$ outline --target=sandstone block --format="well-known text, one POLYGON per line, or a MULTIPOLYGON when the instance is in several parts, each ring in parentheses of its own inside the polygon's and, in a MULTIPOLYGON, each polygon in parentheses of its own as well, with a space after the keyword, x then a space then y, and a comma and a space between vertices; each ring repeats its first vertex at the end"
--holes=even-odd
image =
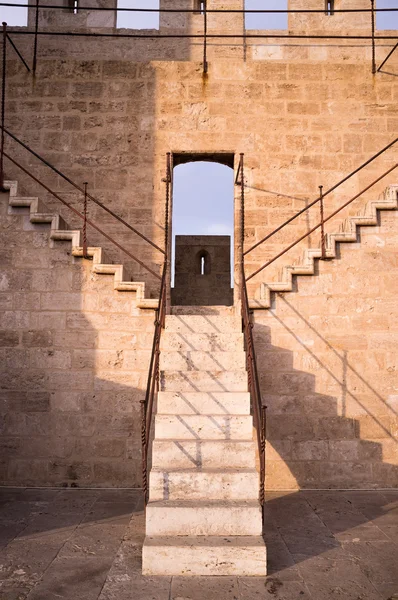
POLYGON ((214 469, 231 468, 242 469, 246 468, 251 469, 255 467, 255 457, 254 446, 251 437, 247 440, 177 440, 155 439, 153 443, 152 454, 152 464, 154 469, 165 470, 173 468, 177 469, 191 469, 195 467, 206 469, 214 469))
POLYGON ((252 417, 248 415, 238 416, 233 415, 219 416, 191 415, 161 415, 157 414, 155 420, 155 436, 159 439, 174 439, 178 440, 193 439, 237 439, 246 440, 251 439, 252 433, 252 417))
POLYGON ((262 525, 261 510, 257 500, 251 501, 225 501, 200 503, 193 501, 173 501, 149 501, 146 510, 146 532, 147 536, 250 536, 256 536, 261 535, 262 525))
POLYGON ((249 393, 229 392, 187 392, 183 393, 175 392, 158 392, 157 411, 158 414, 186 414, 220 415, 231 414, 236 414, 243 415, 250 414, 250 400, 249 393))
POLYGON ((146 537, 143 549, 143 573, 147 575, 221 575, 266 576, 266 550, 262 536, 210 537, 157 537, 147 537, 146 537))

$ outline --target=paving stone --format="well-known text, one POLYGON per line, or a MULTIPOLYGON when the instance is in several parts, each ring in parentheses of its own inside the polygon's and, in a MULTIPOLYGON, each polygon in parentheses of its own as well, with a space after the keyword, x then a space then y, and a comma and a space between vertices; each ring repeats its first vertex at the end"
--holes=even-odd
POLYGON ((99 524, 83 524, 76 528, 61 550, 58 556, 71 558, 82 556, 92 557, 96 556, 101 557, 114 557, 123 537, 125 530, 125 525, 109 525, 104 522, 99 524))
POLYGON ((97 502, 85 513, 83 520, 84 523, 101 523, 119 525, 127 525, 129 522, 135 506, 134 502, 109 502, 103 503, 97 502))
MULTIPOLYGON (((77 516, 83 519, 87 514, 87 493, 76 489, 73 503, 60 503, 58 516, 48 509, 49 502, 20 501, 14 490, 14 501, 0 506, 0 521, 3 508, 8 516, 29 524, 31 535, 20 534, 0 551, 0 600, 57 600, 61 597, 70 600, 174 600, 213 597, 242 600, 263 599, 295 600, 302 599, 321 600, 335 598, 343 600, 387 600, 398 590, 397 537, 393 540, 387 537, 386 541, 358 539, 337 540, 325 526, 318 530, 314 524, 321 521, 307 501, 309 492, 267 494, 268 501, 265 508, 269 577, 239 578, 237 585, 235 577, 195 578, 142 577, 142 546, 144 535, 144 511, 133 512, 127 523, 113 526, 113 518, 119 519, 121 505, 129 504, 121 495, 114 511, 111 502, 103 501, 96 516, 108 515, 111 519, 88 520, 75 526, 77 516), (18 505, 14 512, 10 512, 10 505, 18 505), (82 510, 70 511, 74 507, 86 507, 82 510), (38 505, 44 512, 36 515, 38 505), (104 504, 109 504, 108 512, 104 512, 104 504), (282 529, 283 521, 291 521, 282 529)), ((343 493, 355 506, 355 510, 342 513, 347 533, 359 528, 377 529, 379 520, 385 519, 384 527, 396 527, 398 522, 395 512, 395 494, 387 494, 388 498, 377 492, 355 492, 343 493), (366 525, 357 525, 356 509, 367 508, 375 518, 366 525), (349 522, 350 514, 353 519, 353 528, 349 522)), ((332 491, 322 493, 322 508, 332 515, 341 504, 341 493, 332 491)), ((321 501, 318 493, 318 508, 321 501)))
POLYGON ((304 582, 296 582, 283 581, 276 576, 264 578, 239 578, 239 588, 242 600, 304 600, 313 600, 304 582))
POLYGON ((100 596, 98 600, 130 600, 133 593, 134 599, 141 600, 169 600, 170 596, 171 577, 146 577, 142 576, 142 548, 131 542, 123 542, 120 547, 100 596))
POLYGON ((57 558, 47 570, 43 579, 32 591, 29 595, 29 600, 59 600, 59 598, 66 598, 76 600, 97 600, 106 579, 109 570, 112 563, 112 559, 99 557, 89 558, 78 557, 80 558, 57 558))
POLYGON ((100 497, 100 493, 95 490, 88 490, 80 491, 77 495, 75 490, 65 490, 60 492, 59 492, 52 502, 52 508, 61 512, 82 511, 90 508, 97 502, 100 497))
POLYGON ((381 600, 381 596, 376 590, 370 581, 363 573, 355 560, 350 560, 347 555, 342 555, 340 560, 331 559, 320 556, 315 557, 311 560, 301 562, 299 567, 300 571, 312 597, 321 600, 333 598, 340 598, 346 600, 381 600))
POLYGON ((352 557, 356 559, 360 569, 384 598, 386 593, 390 594, 398 590, 397 546, 390 542, 366 541, 365 543, 351 542, 343 544, 344 551, 352 557))
POLYGON ((131 517, 130 521, 125 531, 124 538, 125 541, 129 541, 136 544, 143 544, 145 536, 145 515, 144 510, 140 512, 134 512, 131 517))
POLYGON ((238 579, 234 577, 220 576, 222 577, 173 577, 171 585, 171 589, 170 600, 201 600, 206 597, 209 600, 217 599, 230 600, 238 600, 240 597, 240 592, 238 584, 238 579))

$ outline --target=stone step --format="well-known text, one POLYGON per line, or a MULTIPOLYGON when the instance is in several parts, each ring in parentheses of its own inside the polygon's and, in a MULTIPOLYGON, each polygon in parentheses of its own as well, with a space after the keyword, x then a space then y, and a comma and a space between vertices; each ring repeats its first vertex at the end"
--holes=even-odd
POLYGON ((230 414, 241 415, 250 414, 250 394, 246 392, 159 392, 157 402, 157 414, 194 414, 221 415, 230 414))
POLYGON ((143 575, 190 576, 267 576, 266 548, 262 535, 255 536, 189 537, 146 537, 143 548, 143 575))
POLYGON ((182 500, 258 500, 259 475, 255 469, 239 470, 234 469, 224 470, 209 470, 201 471, 197 469, 165 471, 152 469, 150 474, 149 495, 151 501, 182 500))
POLYGON ((162 351, 195 351, 216 352, 239 351, 243 351, 243 334, 238 332, 224 333, 205 333, 197 334, 178 333, 164 330, 162 333, 160 346, 162 351))
POLYGON ((151 536, 230 536, 254 536, 261 535, 262 525, 261 508, 257 500, 251 501, 208 501, 204 502, 198 501, 150 501, 146 508, 146 535, 151 536))
POLYGON ((165 440, 154 439, 152 451, 152 468, 157 469, 191 469, 195 467, 199 469, 236 468, 246 468, 250 469, 255 468, 255 445, 251 438, 247 440, 165 440))
POLYGON ((188 334, 203 333, 223 333, 231 331, 232 332, 240 333, 242 329, 242 322, 240 316, 186 315, 167 315, 166 318, 165 329, 172 332, 188 334))
POLYGON ((162 439, 176 440, 189 439, 217 439, 236 440, 234 439, 248 440, 252 436, 253 426, 253 421, 251 415, 227 415, 223 416, 219 415, 212 416, 204 415, 161 415, 157 414, 155 418, 155 439, 162 439))
POLYGON ((184 371, 199 370, 241 370, 246 368, 246 355, 242 348, 240 351, 229 352, 211 351, 207 352, 203 351, 180 351, 176 352, 170 351, 161 353, 160 358, 160 368, 163 370, 180 370, 184 371))
POLYGON ((203 306, 175 305, 171 307, 171 315, 195 315, 218 316, 235 316, 235 307, 233 306, 216 305, 212 306, 203 306))
POLYGON ((238 371, 173 371, 169 370, 160 372, 160 391, 181 392, 248 392, 248 387, 247 372, 242 370, 238 371))

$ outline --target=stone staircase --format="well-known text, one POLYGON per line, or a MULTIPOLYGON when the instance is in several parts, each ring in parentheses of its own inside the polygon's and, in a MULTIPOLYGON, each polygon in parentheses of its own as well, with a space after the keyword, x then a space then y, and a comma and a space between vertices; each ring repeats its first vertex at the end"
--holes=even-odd
MULTIPOLYGON (((18 181, 4 181, 4 187, 9 190, 9 209, 29 208, 30 222, 38 224, 48 223, 51 227, 50 240, 70 240, 72 244, 72 256, 82 258, 81 230, 70 230, 60 215, 51 213, 43 202, 38 197, 24 197, 18 196, 18 181)), ((358 215, 351 216, 346 219, 338 232, 326 234, 326 258, 331 259, 336 258, 336 244, 340 242, 354 243, 358 241, 358 228, 362 226, 378 226, 378 210, 394 210, 398 208, 398 184, 394 184, 387 187, 379 199, 369 201, 358 215)), ((317 247, 304 250, 302 258, 297 264, 283 267, 279 281, 264 282, 260 284, 253 298, 249 299, 250 309, 267 309, 271 307, 273 293, 293 292, 294 286, 294 277, 300 275, 316 275, 316 260, 321 259, 321 249, 317 247)), ((92 259, 92 269, 95 274, 114 275, 114 290, 124 292, 136 292, 137 308, 156 310, 158 306, 158 299, 145 298, 145 283, 132 281, 123 264, 112 264, 107 258, 101 247, 88 247, 88 254, 92 259)))
POLYGON ((161 390, 158 395, 152 452, 152 466, 149 479, 149 500, 146 511, 146 537, 143 550, 143 573, 155 575, 266 575, 266 550, 262 534, 262 516, 258 500, 259 476, 256 467, 256 449, 254 439, 240 316, 222 315, 168 315, 161 343, 161 390))
MULTIPOLYGON (((81 241, 82 235, 81 230, 70 230, 61 215, 49 212, 48 207, 37 197, 23 197, 18 195, 18 181, 4 181, 4 187, 9 190, 9 209, 16 209, 29 208, 29 221, 33 224, 50 224, 50 241, 71 241, 73 257, 83 258, 83 249, 81 241)), ((156 309, 158 305, 158 299, 151 299, 145 298, 145 282, 135 282, 130 280, 123 264, 113 264, 107 260, 105 253, 101 247, 88 247, 87 254, 92 260, 92 273, 114 276, 114 289, 123 292, 136 292, 137 307, 145 309, 156 309)))
MULTIPOLYGON (((326 234, 326 259, 332 259, 336 258, 336 243, 343 242, 353 243, 358 241, 358 228, 362 226, 378 226, 378 210, 394 210, 398 208, 398 185, 390 185, 378 200, 369 201, 364 208, 359 214, 346 218, 341 227, 339 232, 326 234)), ((304 250, 302 259, 295 265, 288 265, 283 267, 280 281, 265 282, 261 284, 256 298, 249 300, 250 308, 267 309, 271 307, 272 293, 292 292, 294 283, 294 277, 300 275, 315 275, 316 271, 315 265, 315 261, 320 259, 322 255, 321 248, 309 248, 304 250)))

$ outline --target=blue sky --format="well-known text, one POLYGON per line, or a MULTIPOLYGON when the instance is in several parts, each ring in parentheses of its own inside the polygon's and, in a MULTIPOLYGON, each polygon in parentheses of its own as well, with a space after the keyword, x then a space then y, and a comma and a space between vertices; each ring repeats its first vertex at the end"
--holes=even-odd
MULTIPOLYGON (((119 13, 118 18, 118 26, 128 28, 158 28, 159 22, 159 15, 155 13, 119 13)), ((269 15, 254 14, 246 16, 246 27, 249 29, 271 29, 286 28, 287 19, 287 15, 269 15)), ((26 25, 27 19, 27 10, 24 8, 2 6, 0 9, 0 22, 5 21, 10 25, 26 25)), ((281 9, 287 6, 287 0, 246 0, 246 7, 249 10, 264 9, 281 9)), ((381 13, 377 15, 377 29, 398 29, 398 13, 381 13)), ((118 7, 139 8, 158 8, 159 4, 159 0, 119 0, 118 7)), ((376 0, 377 7, 382 8, 391 8, 398 7, 398 0, 376 0)), ((26 5, 27 0, 17 0, 26 5)), ((10 3, 15 0, 1 0, 10 3)), ((84 0, 80 1, 84 5, 84 0)))

